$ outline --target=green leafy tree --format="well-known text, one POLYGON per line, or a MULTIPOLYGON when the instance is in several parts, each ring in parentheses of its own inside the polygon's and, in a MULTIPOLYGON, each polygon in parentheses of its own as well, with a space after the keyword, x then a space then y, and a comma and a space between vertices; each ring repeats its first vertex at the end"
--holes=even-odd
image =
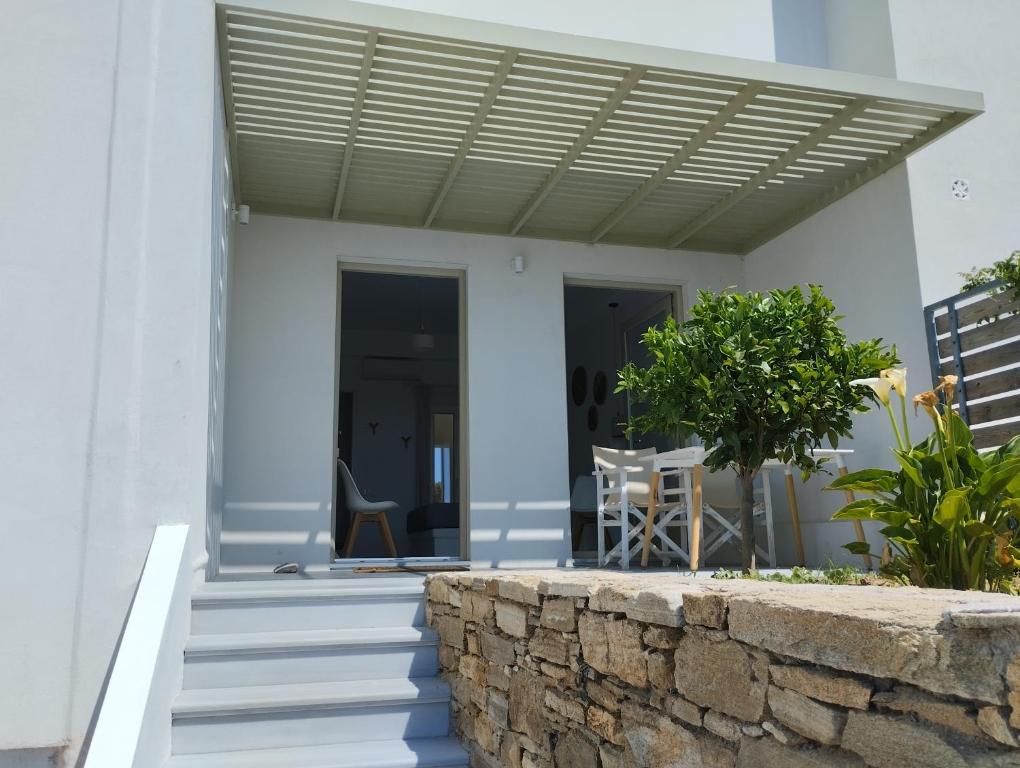
POLYGON ((647 403, 647 411, 633 418, 627 427, 631 432, 672 434, 680 438, 697 434, 711 450, 704 463, 712 471, 733 466, 741 480, 742 567, 752 569, 754 560, 753 504, 754 479, 765 461, 774 458, 795 464, 807 474, 817 470, 820 464, 809 453, 826 439, 835 447, 840 437, 850 435, 853 412, 866 410, 864 389, 850 385, 851 380, 872 376, 896 362, 895 351, 889 352, 878 339, 848 344, 833 305, 818 286, 810 286, 806 294, 799 286, 767 293, 699 293, 699 301, 681 328, 669 317, 663 327, 649 328, 642 340, 654 362, 645 369, 629 363, 621 372, 617 391, 628 391, 637 402, 647 403))

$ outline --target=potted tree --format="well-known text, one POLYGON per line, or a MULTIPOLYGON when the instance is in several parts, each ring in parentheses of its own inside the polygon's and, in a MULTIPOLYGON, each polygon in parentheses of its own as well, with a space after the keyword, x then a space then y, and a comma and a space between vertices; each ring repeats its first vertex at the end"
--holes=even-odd
POLYGON ((895 350, 887 351, 879 338, 850 344, 838 324, 834 306, 818 286, 809 286, 807 293, 798 286, 766 293, 701 292, 688 320, 680 327, 672 318, 643 334, 643 342, 654 361, 647 369, 629 363, 621 372, 617 391, 628 391, 637 402, 647 403, 647 410, 629 421, 629 431, 675 434, 679 439, 697 434, 710 449, 704 464, 712 471, 733 466, 741 482, 742 567, 749 572, 754 564, 753 502, 755 477, 765 461, 774 458, 796 465, 806 474, 816 471, 822 462, 813 458, 810 450, 821 446, 823 438, 836 447, 840 437, 850 435, 853 413, 866 410, 864 389, 850 385, 852 380, 874 376, 897 362, 895 350))

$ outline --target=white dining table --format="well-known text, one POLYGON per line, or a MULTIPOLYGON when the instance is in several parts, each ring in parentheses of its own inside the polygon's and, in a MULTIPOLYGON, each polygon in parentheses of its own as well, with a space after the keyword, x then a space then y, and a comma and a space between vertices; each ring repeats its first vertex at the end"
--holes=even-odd
MULTIPOLYGON (((652 536, 655 530, 655 518, 659 501, 656 492, 662 472, 689 472, 691 476, 692 495, 690 507, 689 548, 688 556, 691 571, 699 568, 703 507, 701 484, 704 470, 703 462, 707 449, 698 447, 679 449, 658 454, 653 457, 652 493, 645 523, 645 538, 642 556, 642 567, 647 565, 652 536)), ((803 566, 807 563, 800 521, 800 513, 794 478, 796 468, 790 464, 773 458, 762 464, 764 501, 771 514, 771 473, 777 470, 783 471, 793 534, 797 564, 803 566)), ((840 477, 848 473, 846 458, 853 454, 853 449, 817 449, 811 452, 814 458, 833 460, 840 477)), ((857 541, 866 541, 861 521, 853 521, 857 541)), ((847 503, 854 501, 853 491, 844 491, 847 503)), ((870 555, 864 555, 867 569, 872 569, 872 559, 870 555)), ((774 551, 774 546, 770 543, 770 550, 774 551)))

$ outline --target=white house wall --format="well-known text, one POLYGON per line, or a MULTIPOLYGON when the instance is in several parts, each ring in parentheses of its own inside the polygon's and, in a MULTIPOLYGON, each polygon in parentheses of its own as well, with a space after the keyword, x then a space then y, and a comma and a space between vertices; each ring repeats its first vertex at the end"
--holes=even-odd
POLYGON ((1020 202, 1015 181, 1020 175, 1020 143, 1016 139, 1020 113, 1020 54, 1015 33, 1020 26, 1020 4, 1013 0, 983 0, 980 4, 941 0, 775 0, 776 55, 779 60, 980 91, 984 94, 986 112, 961 129, 946 136, 907 160, 911 205, 922 299, 925 305, 957 293, 962 282, 958 273, 971 267, 987 265, 1020 248, 1020 202), (952 182, 957 178, 969 181, 970 199, 961 202, 952 195, 952 182), (824 44, 819 44, 819 27, 823 28, 824 44))
POLYGON ((568 471, 563 295, 564 275, 684 286, 689 296, 700 288, 716 290, 742 282, 740 257, 437 232, 253 215, 251 225, 238 228, 231 309, 225 452, 225 504, 236 523, 231 532, 252 531, 251 540, 292 542, 286 556, 306 562, 327 562, 330 526, 336 275, 337 261, 465 270, 466 274, 471 559, 480 565, 519 566, 562 563, 569 556, 568 471), (520 275, 511 272, 510 259, 524 254, 527 269, 520 275))
POLYGON ((70 766, 87 731, 156 524, 185 521, 204 529, 208 383, 210 204, 213 110, 213 16, 207 0, 70 2, 6 2, 0 33, 0 96, 4 140, 0 148, 0 327, 4 328, 0 374, 0 510, 4 510, 0 554, 5 573, 0 608, 6 622, 0 644, 0 763, 44 764, 63 747, 63 761, 70 766))
POLYGON ((625 5, 607 0, 517 0, 511 3, 481 2, 474 0, 368 0, 374 4, 517 26, 687 50, 772 61, 775 56, 772 21, 772 0, 632 0, 625 5))
POLYGON ((928 304, 960 291, 960 271, 1001 259, 1020 248, 1020 195, 1016 179, 1020 178, 1020 48, 1017 44, 1017 32, 1020 28, 1020 4, 1014 0, 983 0, 978 5, 950 0, 890 0, 897 78, 984 91, 986 112, 959 131, 930 146, 907 162, 923 300, 928 304), (969 181, 970 200, 955 200, 950 189, 955 177, 969 181))

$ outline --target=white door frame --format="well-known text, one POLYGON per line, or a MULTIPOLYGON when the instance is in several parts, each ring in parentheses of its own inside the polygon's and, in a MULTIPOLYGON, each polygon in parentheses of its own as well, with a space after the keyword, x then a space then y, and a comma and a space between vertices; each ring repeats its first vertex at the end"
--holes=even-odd
POLYGON ((334 366, 332 491, 331 520, 331 559, 333 567, 347 568, 362 565, 404 565, 467 562, 470 558, 469 516, 468 511, 469 487, 467 323, 467 267, 451 266, 432 266, 403 262, 385 262, 338 256, 337 271, 334 366), (339 409, 340 379, 342 273, 347 272, 367 272, 405 276, 430 276, 456 279, 458 284, 458 404, 457 426, 459 483, 458 488, 460 557, 370 558, 338 558, 336 547, 337 463, 339 459, 337 440, 339 409))

